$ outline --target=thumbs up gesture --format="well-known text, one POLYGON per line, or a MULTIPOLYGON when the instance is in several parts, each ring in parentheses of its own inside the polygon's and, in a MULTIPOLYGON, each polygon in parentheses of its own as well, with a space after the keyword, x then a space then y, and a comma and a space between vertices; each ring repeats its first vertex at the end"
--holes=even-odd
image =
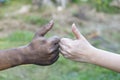
POLYGON ((54 36, 54 37, 47 39, 43 36, 53 27, 54 22, 52 21, 51 20, 48 24, 42 27, 36 32, 34 37, 32 41, 27 47, 25 51, 26 52, 28 53, 23 54, 24 60, 26 61, 24 61, 25 63, 23 64, 30 64, 45 65, 49 65, 53 63, 58 59, 59 55, 59 44, 58 44, 60 40, 59 37, 54 36))
POLYGON ((76 40, 69 39, 67 38, 63 38, 61 39, 59 45, 60 43, 60 48, 59 49, 62 55, 66 58, 70 59, 74 61, 83 62, 87 62, 91 61, 89 60, 91 55, 93 54, 91 53, 90 53, 93 48, 93 47, 85 38, 79 31, 76 27, 74 23, 72 26, 72 31, 76 38, 76 40))

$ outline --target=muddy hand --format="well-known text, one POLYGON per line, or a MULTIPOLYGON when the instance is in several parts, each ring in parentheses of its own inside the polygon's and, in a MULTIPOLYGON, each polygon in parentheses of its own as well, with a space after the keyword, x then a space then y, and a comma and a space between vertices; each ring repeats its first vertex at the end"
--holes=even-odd
POLYGON ((59 55, 59 51, 58 47, 59 49, 59 44, 58 44, 60 40, 59 37, 55 36, 48 39, 47 39, 43 36, 53 27, 54 23, 53 21, 50 21, 48 24, 42 27, 36 32, 34 37, 31 43, 29 44, 27 50, 28 48, 28 54, 24 54, 28 56, 25 57, 25 63, 35 64, 40 65, 49 65, 53 63, 58 59, 59 55))

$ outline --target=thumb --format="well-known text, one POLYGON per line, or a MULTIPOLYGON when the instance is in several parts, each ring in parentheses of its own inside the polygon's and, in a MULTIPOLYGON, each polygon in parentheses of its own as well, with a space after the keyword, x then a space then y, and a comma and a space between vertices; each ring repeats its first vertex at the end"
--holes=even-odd
POLYGON ((73 22, 72 27, 72 31, 77 39, 80 39, 81 37, 81 35, 75 24, 73 22))
POLYGON ((74 23, 73 23, 72 27, 72 31, 77 39, 82 39, 80 38, 85 39, 84 37, 79 31, 74 23))
POLYGON ((36 32, 35 36, 43 36, 52 28, 54 24, 54 23, 52 19, 49 23, 42 27, 36 32))

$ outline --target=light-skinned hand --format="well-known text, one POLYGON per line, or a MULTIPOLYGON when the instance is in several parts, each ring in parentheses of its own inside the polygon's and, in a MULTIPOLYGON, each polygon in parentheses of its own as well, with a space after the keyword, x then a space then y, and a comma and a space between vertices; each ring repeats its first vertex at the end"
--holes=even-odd
POLYGON ((61 39, 59 45, 60 43, 60 51, 64 57, 65 57, 74 61, 85 62, 89 62, 89 57, 90 59, 89 55, 93 55, 89 52, 95 47, 92 47, 92 46, 86 39, 79 31, 75 25, 74 23, 72 26, 72 31, 76 38, 76 40, 74 40, 67 38, 63 38, 61 39))

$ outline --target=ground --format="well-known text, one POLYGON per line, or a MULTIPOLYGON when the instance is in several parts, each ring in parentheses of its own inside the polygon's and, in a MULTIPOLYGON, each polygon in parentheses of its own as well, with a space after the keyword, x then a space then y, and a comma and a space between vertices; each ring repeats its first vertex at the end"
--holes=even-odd
MULTIPOLYGON (((39 29, 42 25, 46 24, 49 20, 53 19, 55 22, 55 24, 53 28, 46 36, 47 37, 54 36, 52 35, 57 35, 61 37, 68 37, 74 39, 75 39, 71 31, 71 27, 72 23, 76 23, 79 29, 84 36, 96 47, 118 53, 120 53, 120 35, 119 37, 120 29, 120 23, 119 25, 120 18, 120 14, 107 14, 102 12, 98 12, 93 8, 88 5, 85 4, 80 6, 72 5, 68 7, 68 8, 61 11, 58 11, 56 7, 51 6, 51 7, 42 8, 38 10, 33 10, 30 8, 29 10, 29 4, 21 3, 19 3, 15 2, 18 4, 12 4, 8 6, 0 7, 0 13, 1 11, 0 18, 0 47, 1 49, 5 49, 12 48, 24 45, 30 42, 33 36, 35 31, 39 29)), ((21 79, 28 80, 81 80, 119 80, 120 78, 120 74, 106 69, 101 67, 96 66, 91 64, 81 63, 71 61, 64 58, 60 55, 60 57, 58 61, 54 64, 50 66, 42 67, 44 66, 30 65, 24 65, 10 69, 3 71, 0 72, 0 80, 23 80, 21 79)))

